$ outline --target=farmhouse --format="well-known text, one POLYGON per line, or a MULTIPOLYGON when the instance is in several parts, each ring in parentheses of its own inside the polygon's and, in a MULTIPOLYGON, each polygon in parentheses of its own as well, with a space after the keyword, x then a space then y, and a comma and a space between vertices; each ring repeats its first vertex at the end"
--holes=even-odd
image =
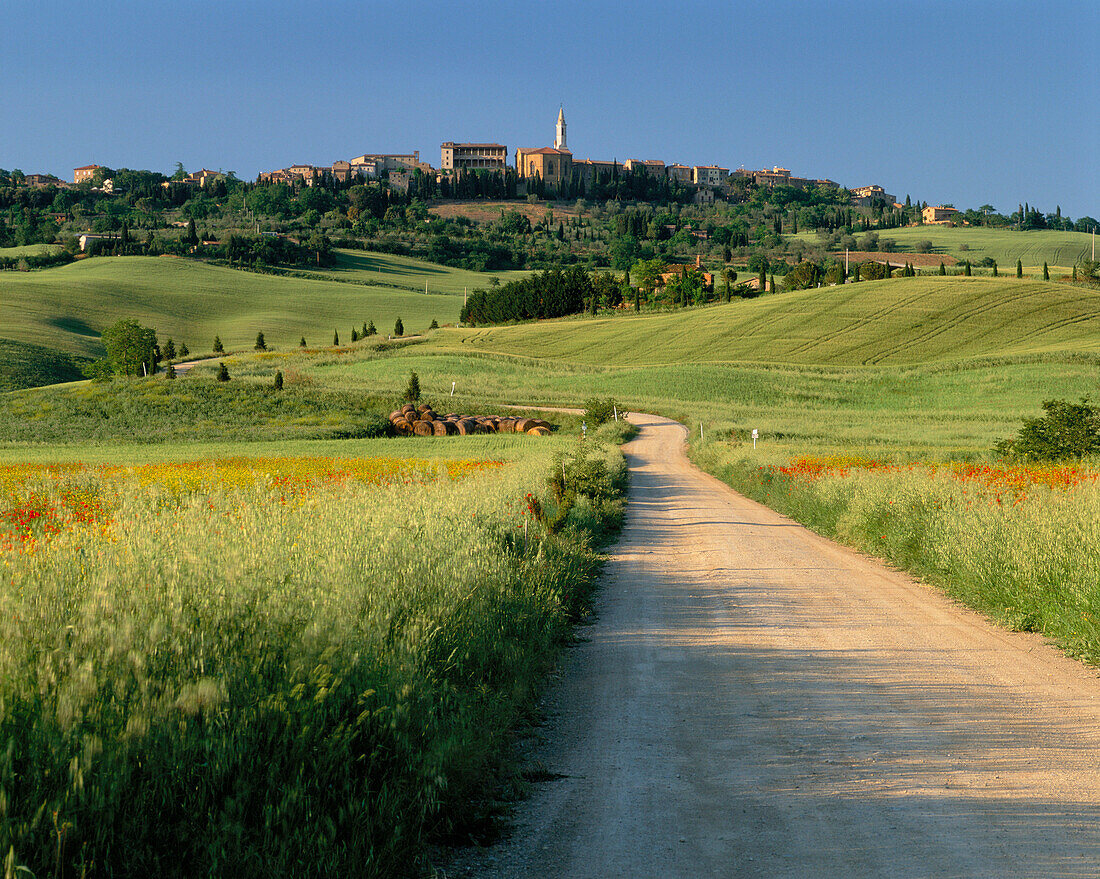
POLYGON ((934 206, 930 206, 923 209, 922 213, 922 217, 925 224, 946 224, 954 222, 959 212, 954 208, 950 207, 934 206))
POLYGON ((729 175, 729 169, 718 167, 720 166, 693 166, 692 171, 692 182, 698 186, 713 187, 720 186, 726 179, 729 175))
POLYGON ((95 171, 102 166, 94 165, 83 166, 74 169, 74 183, 78 184, 92 181, 95 171))

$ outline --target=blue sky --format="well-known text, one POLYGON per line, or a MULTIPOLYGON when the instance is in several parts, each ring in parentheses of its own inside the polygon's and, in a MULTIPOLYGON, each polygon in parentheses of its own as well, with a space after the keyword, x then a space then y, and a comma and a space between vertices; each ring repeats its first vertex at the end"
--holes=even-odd
POLYGON ((70 176, 73 167, 90 163, 171 171, 176 164, 236 171, 243 178, 298 162, 326 164, 367 152, 418 151, 436 166, 442 140, 503 142, 510 148, 550 145, 559 102, 565 105, 570 147, 578 158, 635 158, 753 168, 782 164, 798 175, 830 178, 848 186, 879 183, 898 196, 968 208, 988 203, 1007 213, 1025 200, 1044 210, 1100 217, 1100 86, 1094 43, 1100 28, 1099 0, 1032 2, 922 2, 918 0, 635 3, 561 2, 327 2, 227 0, 220 3, 43 0, 20 2, 5 11, 5 41, 0 56, 0 167, 70 176))

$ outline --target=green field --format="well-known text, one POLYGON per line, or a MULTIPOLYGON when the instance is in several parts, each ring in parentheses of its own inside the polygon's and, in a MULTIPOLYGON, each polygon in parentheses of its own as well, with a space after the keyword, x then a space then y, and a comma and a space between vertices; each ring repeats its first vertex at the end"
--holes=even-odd
MULTIPOLYGON (((1009 229, 977 227, 953 227, 920 225, 879 231, 879 240, 894 239, 898 252, 913 252, 918 241, 931 241, 935 252, 976 263, 984 257, 996 259, 1002 273, 1013 271, 1018 258, 1032 275, 1040 273, 1044 261, 1052 268, 1056 267, 1068 273, 1080 259, 1092 258, 1092 236, 1085 233, 1043 230, 1022 232, 1009 229)), ((814 232, 783 236, 788 240, 816 244, 820 240, 814 232)))
POLYGON ((55 253, 62 249, 61 245, 51 244, 34 244, 30 245, 16 246, 4 248, 0 248, 0 257, 14 257, 30 255, 37 255, 45 253, 55 253))
POLYGON ((422 260, 392 255, 352 250, 335 250, 334 265, 311 270, 311 274, 323 275, 339 280, 407 288, 422 293, 426 286, 429 294, 442 293, 461 296, 464 292, 486 287, 491 277, 495 277, 502 283, 530 275, 528 271, 502 271, 485 273, 443 266, 422 260))
POLYGON ((676 313, 537 323, 478 330, 447 330, 436 344, 456 350, 502 353, 596 365, 665 365, 704 362, 845 365, 912 364, 965 357, 1012 356, 1074 351, 1100 352, 1100 299, 1093 291, 1072 285, 1007 279, 918 277, 885 282, 869 282, 765 297, 676 313))
POLYGON ((402 318, 406 333, 423 332, 434 319, 441 324, 457 322, 464 287, 487 286, 489 276, 386 255, 343 253, 331 277, 357 281, 370 280, 381 268, 384 282, 405 285, 408 289, 256 274, 171 258, 126 257, 91 259, 45 271, 0 274, 0 337, 86 356, 101 356, 99 333, 120 317, 132 318, 157 330, 161 338, 185 342, 194 354, 209 350, 215 333, 220 336, 227 349, 250 348, 261 330, 269 347, 295 347, 303 335, 311 346, 330 345, 336 329, 342 341, 350 341, 350 330, 372 320, 381 334, 392 332, 396 318, 402 318), (430 294, 421 292, 426 279, 430 294))

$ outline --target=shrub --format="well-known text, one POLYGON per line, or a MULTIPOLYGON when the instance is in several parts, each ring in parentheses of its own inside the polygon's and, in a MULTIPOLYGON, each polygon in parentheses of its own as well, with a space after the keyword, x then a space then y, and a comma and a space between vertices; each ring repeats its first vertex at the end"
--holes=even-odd
POLYGON ((229 373, 224 362, 220 362, 219 367, 219 371, 217 375, 217 380, 220 382, 228 382, 230 379, 229 373))
POLYGON ((213 349, 213 353, 224 353, 224 349, 223 344, 218 335, 214 336, 213 349))
POLYGON ((366 324, 366 327, 363 334, 365 336, 372 336, 377 334, 377 330, 372 320, 366 324))
POLYGON ((400 317, 398 317, 395 323, 394 330, 394 336, 401 337, 404 333, 404 329, 402 321, 400 317))
POLYGON ((188 357, 190 353, 188 348, 185 343, 181 343, 178 351, 178 355, 180 359, 188 357))
POLYGON ((306 341, 303 335, 300 340, 299 347, 304 348, 306 347, 306 341))
POLYGON ((334 330, 333 345, 334 347, 338 347, 340 344, 338 333, 338 331, 334 330))
POLYGON ((259 332, 257 335, 255 344, 254 348, 261 351, 266 350, 266 344, 263 332, 259 332))
POLYGON ((590 422, 593 427, 597 427, 608 421, 613 419, 618 409, 616 401, 612 398, 602 399, 594 398, 587 401, 584 414, 586 419, 590 422))
POLYGON ((274 386, 276 390, 282 390, 284 383, 284 379, 281 370, 277 370, 274 380, 274 386))
POLYGON ((1015 438, 1002 441, 995 446, 995 451, 1003 456, 1032 461, 1054 461, 1069 458, 1079 458, 1100 451, 1100 409, 1094 406, 1086 398, 1077 403, 1072 403, 1062 400, 1051 400, 1041 403, 1046 415, 1040 418, 1026 418, 1015 438))
POLYGON ((433 319, 430 324, 429 329, 438 329, 439 325, 436 319, 433 319))

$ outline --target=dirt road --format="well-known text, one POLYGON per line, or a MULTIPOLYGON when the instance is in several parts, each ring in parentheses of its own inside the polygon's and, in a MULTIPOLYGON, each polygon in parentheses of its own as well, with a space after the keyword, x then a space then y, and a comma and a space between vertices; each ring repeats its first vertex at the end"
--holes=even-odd
POLYGON ((522 877, 1060 877, 1100 875, 1100 680, 1095 672, 1059 656, 1037 637, 1003 632, 907 578, 818 537, 693 469, 682 455, 683 428, 662 418, 633 415, 643 432, 625 448, 633 475, 626 529, 608 567, 595 623, 571 654, 548 699, 548 721, 537 757, 558 779, 539 783, 517 812, 512 837, 446 868, 448 876, 522 877))

